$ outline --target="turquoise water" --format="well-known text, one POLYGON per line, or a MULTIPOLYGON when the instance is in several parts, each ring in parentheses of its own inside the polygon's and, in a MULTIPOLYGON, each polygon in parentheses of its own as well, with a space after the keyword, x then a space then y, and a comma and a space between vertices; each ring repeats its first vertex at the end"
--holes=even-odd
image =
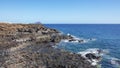
POLYGON ((120 59, 120 25, 116 24, 117 25, 109 24, 110 25, 106 24, 47 24, 46 26, 57 29, 58 30, 64 33, 65 34, 69 33, 77 37, 81 38, 90 39, 88 38, 93 38, 97 39, 96 41, 88 42, 83 44, 75 43, 66 43, 59 45, 59 49, 60 48, 73 52, 77 53, 78 52, 83 51, 89 48, 95 48, 106 49, 110 52, 106 55, 108 57, 103 57, 103 59, 100 63, 102 66, 102 68, 117 68, 117 66, 116 66, 112 64, 111 64, 109 59, 110 57, 112 58, 116 58, 120 59))

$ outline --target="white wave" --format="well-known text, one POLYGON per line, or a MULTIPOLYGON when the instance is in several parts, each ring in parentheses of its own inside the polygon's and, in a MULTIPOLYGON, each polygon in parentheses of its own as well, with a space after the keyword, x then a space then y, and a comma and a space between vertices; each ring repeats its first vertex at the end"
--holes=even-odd
POLYGON ((102 56, 103 55, 108 53, 110 52, 106 49, 100 50, 102 49, 96 48, 91 48, 89 49, 88 49, 82 52, 78 52, 78 54, 84 54, 91 53, 102 56))
POLYGON ((79 40, 81 39, 77 37, 68 33, 67 36, 70 36, 77 40, 79 40))
POLYGON ((90 41, 96 41, 96 39, 94 38, 86 39, 77 37, 68 33, 67 36, 73 37, 71 38, 73 39, 68 39, 64 40, 64 42, 68 42, 77 43, 88 43, 90 41))
POLYGON ((88 49, 84 51, 80 52, 77 53, 82 55, 80 56, 82 56, 88 60, 91 64, 92 65, 97 65, 100 60, 101 62, 101 57, 105 54, 109 52, 106 50, 102 50, 98 48, 90 48, 92 49, 88 49))
POLYGON ((88 41, 84 39, 81 39, 75 36, 68 33, 67 36, 71 37, 73 38, 64 40, 64 42, 68 42, 77 43, 86 43, 88 41))
POLYGON ((90 64, 94 66, 97 65, 98 61, 96 60, 95 60, 90 64))
POLYGON ((62 42, 73 43, 87 43, 89 41, 85 40, 79 40, 73 39, 75 40, 68 39, 64 39, 66 40, 62 40, 62 42))

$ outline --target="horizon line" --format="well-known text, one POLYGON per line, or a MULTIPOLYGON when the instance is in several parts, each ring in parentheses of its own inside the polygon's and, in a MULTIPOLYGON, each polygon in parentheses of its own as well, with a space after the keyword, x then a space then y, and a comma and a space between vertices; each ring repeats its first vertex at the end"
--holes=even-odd
MULTIPOLYGON (((68 23, 68 22, 63 23, 62 21, 62 23, 58 22, 54 23, 56 22, 52 23, 48 23, 44 22, 45 23, 41 22, 39 23, 44 24, 120 24, 120 23, 107 23, 101 22, 103 23, 96 23, 98 22, 94 23, 96 22, 92 23, 83 22, 85 23, 78 22, 80 23, 76 22, 75 23, 71 22, 68 23)), ((12 22, 4 21, 0 21, 0 23, 5 23, 18 24, 33 24, 37 22, 12 22)))

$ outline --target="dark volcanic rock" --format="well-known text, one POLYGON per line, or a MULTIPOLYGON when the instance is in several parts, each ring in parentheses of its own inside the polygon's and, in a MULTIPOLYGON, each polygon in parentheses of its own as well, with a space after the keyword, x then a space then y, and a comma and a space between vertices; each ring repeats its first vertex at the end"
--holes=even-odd
POLYGON ((59 50, 60 49, 53 49, 51 46, 50 48, 51 44, 50 46, 48 42, 48 44, 43 43, 45 44, 37 44, 33 43, 28 46, 22 49, 18 50, 15 51, 9 54, 7 54, 9 55, 4 57, 8 59, 5 59, 3 60, 7 62, 3 62, 3 65, 2 63, 1 67, 4 66, 2 67, 18 68, 18 67, 25 68, 96 68, 92 66, 91 66, 89 62, 88 64, 88 60, 87 62, 83 57, 80 56, 82 55, 76 54, 72 54, 68 52, 59 50))
POLYGON ((28 24, 8 24, 0 23, 0 68, 97 68, 95 67, 90 65, 90 63, 84 59, 81 55, 77 54, 73 54, 69 52, 61 50, 62 49, 56 49, 52 47, 55 45, 55 44, 60 42, 61 40, 62 39, 69 38, 64 35, 59 35, 59 31, 56 31, 58 30, 48 28, 42 25, 28 24))

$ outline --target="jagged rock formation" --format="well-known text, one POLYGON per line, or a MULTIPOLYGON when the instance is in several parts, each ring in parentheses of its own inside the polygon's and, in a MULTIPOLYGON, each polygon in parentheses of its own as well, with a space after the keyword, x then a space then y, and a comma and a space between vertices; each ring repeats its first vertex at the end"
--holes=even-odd
POLYGON ((68 38, 68 37, 59 34, 60 32, 54 29, 48 28, 40 24, 10 24, 0 23, 0 68, 96 68, 93 66, 91 66, 89 62, 84 59, 81 55, 77 54, 73 54, 69 52, 61 50, 62 49, 56 49, 51 46, 55 46, 55 44, 60 42, 62 38, 63 39, 68 38))
MULTIPOLYGON (((44 25, 30 24, 12 24, 4 23, 0 23, 0 39, 1 37, 0 41, 0 45, 1 45, 5 45, 2 47, 5 47, 5 46, 10 47, 6 45, 8 45, 8 43, 11 44, 16 42, 16 43, 20 42, 18 43, 22 42, 20 43, 25 42, 35 41, 42 42, 46 42, 51 40, 51 36, 54 34, 55 35, 59 33, 57 30, 48 28, 43 26, 44 25)), ((2 46, 0 48, 1 50, 2 46)))

